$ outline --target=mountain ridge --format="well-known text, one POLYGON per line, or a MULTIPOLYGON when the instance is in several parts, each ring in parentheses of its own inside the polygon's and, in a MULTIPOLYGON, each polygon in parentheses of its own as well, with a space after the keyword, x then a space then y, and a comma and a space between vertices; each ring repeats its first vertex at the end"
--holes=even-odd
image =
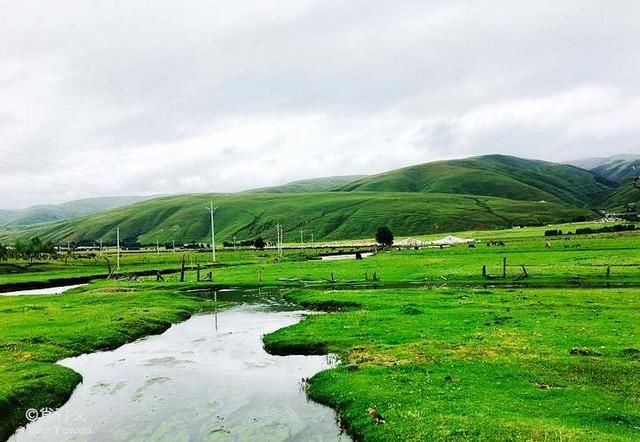
POLYGON ((583 206, 587 206, 605 198, 615 189, 615 183, 606 180, 594 173, 571 165, 565 165, 539 160, 531 160, 505 155, 487 155, 462 159, 432 162, 407 167, 364 178, 342 188, 343 191, 359 190, 456 193, 503 197, 519 200, 541 200, 564 201, 583 206))
POLYGON ((154 196, 106 196, 108 197, 87 198, 69 201, 58 204, 42 204, 14 210, 6 209, 0 210, 0 227, 9 228, 19 228, 49 222, 53 222, 80 217, 131 204, 150 198, 154 198, 154 196))
POLYGON ((602 203, 620 205, 629 194, 635 199, 635 192, 622 192, 617 196, 617 184, 593 172, 574 166, 502 155, 487 155, 478 157, 420 164, 365 177, 352 176, 319 178, 291 182, 284 185, 233 193, 175 195, 155 198, 73 219, 8 230, 1 234, 4 240, 38 235, 47 240, 80 242, 111 241, 116 227, 120 227, 123 240, 127 242, 155 243, 155 241, 208 242, 210 225, 205 206, 212 198, 219 207, 216 217, 216 230, 219 240, 250 239, 259 236, 271 237, 277 224, 285 225, 287 241, 299 241, 300 229, 319 240, 372 237, 378 225, 389 225, 397 235, 413 235, 470 229, 495 228, 594 219, 599 216, 594 210, 603 208, 602 203))

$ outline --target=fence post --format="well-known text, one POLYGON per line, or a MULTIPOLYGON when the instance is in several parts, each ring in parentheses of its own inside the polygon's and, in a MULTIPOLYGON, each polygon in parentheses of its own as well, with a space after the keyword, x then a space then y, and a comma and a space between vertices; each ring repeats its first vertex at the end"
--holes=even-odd
POLYGON ((485 278, 486 278, 486 265, 483 265, 482 268, 482 277, 485 278))
POLYGON ((507 257, 503 257, 503 278, 506 278, 507 274, 507 257))

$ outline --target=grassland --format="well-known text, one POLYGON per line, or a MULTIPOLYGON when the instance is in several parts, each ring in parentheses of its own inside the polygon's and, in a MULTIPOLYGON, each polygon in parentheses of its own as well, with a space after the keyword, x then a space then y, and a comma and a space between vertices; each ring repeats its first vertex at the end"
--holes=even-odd
MULTIPOLYGON (((487 232, 480 234, 476 232, 460 233, 463 237, 479 239, 477 247, 458 246, 449 248, 425 248, 418 250, 395 250, 381 251, 375 256, 361 260, 320 261, 316 259, 304 261, 305 255, 283 260, 270 259, 253 265, 231 265, 214 270, 215 282, 225 285, 286 285, 303 287, 329 283, 333 276, 334 283, 340 285, 372 283, 374 271, 379 280, 375 281, 376 286, 410 284, 427 285, 458 284, 526 284, 532 286, 553 285, 557 287, 596 284, 603 286, 607 284, 640 284, 640 231, 617 234, 576 235, 569 237, 544 238, 542 230, 535 228, 487 232), (486 279, 482 277, 482 266, 486 265, 488 274, 502 275, 502 259, 507 257, 507 278, 486 279), (501 240, 506 244, 502 247, 486 246, 486 239, 501 240), (522 264, 526 269, 529 277, 523 278, 522 264), (606 269, 610 268, 609 279, 606 269)), ((187 274, 187 280, 195 282, 195 272, 187 274)), ((175 280, 176 275, 170 276, 168 280, 175 280)))
MULTIPOLYGON (((90 277, 95 278, 104 277, 109 274, 109 268, 114 268, 116 264, 116 255, 114 250, 104 251, 103 256, 92 256, 93 254, 82 253, 76 254, 68 258, 62 255, 57 259, 41 261, 15 260, 0 262, 0 289, 6 285, 27 282, 47 282, 72 278, 90 277)), ((184 258, 187 269, 192 272, 199 265, 205 266, 211 264, 211 253, 185 251, 183 252, 164 252, 160 254, 154 252, 132 253, 122 253, 120 261, 120 273, 129 275, 133 273, 157 270, 164 271, 178 271, 184 258)), ((253 264, 268 261, 274 252, 267 252, 257 253, 249 251, 220 251, 217 255, 221 262, 219 266, 253 264)))
MULTIPOLYGON (((312 315, 299 324, 266 336, 265 346, 278 354, 336 352, 343 362, 338 368, 317 374, 307 386, 310 397, 336 409, 349 433, 363 440, 626 440, 640 437, 640 335, 640 232, 544 237, 546 228, 559 228, 566 232, 590 224, 576 224, 537 228, 460 232, 456 235, 479 240, 477 247, 425 248, 418 250, 386 250, 364 260, 320 261, 317 250, 287 250, 280 259, 271 251, 220 251, 212 284, 220 286, 290 286, 290 298, 310 308, 331 311, 325 315, 312 315), (507 278, 482 278, 481 269, 485 264, 491 274, 500 275, 503 256, 507 258, 507 278), (373 405, 386 417, 386 424, 375 424, 366 410, 373 405), (504 246, 485 246, 486 240, 503 240, 504 246), (521 265, 525 265, 529 275, 523 278, 521 265)), ((156 283, 152 276, 133 281, 103 281, 61 296, 0 297, 0 416, 2 435, 7 435, 21 423, 25 408, 63 403, 79 380, 76 374, 53 363, 60 358, 122 344, 145 334, 155 333, 195 311, 210 308, 211 303, 187 296, 178 289, 197 285, 195 270, 188 270, 183 284, 175 274, 167 275, 165 283, 156 283)), ((39 279, 62 274, 85 274, 105 265, 87 258, 70 261, 64 269, 50 268, 52 263, 34 263, 41 271, 0 275, 0 281, 39 279)), ((181 254, 124 254, 123 267, 127 273, 165 265, 176 267, 181 254)), ((207 263, 209 254, 193 253, 186 262, 207 263)))
POLYGON ((309 317, 301 323, 265 337, 266 348, 278 354, 335 352, 343 362, 340 367, 320 373, 311 379, 307 390, 311 398, 336 409, 350 433, 360 440, 589 440, 612 441, 634 440, 640 437, 640 340, 640 291, 636 289, 599 290, 583 289, 549 290, 414 289, 298 292, 291 297, 312 308, 335 310, 342 305, 343 311, 309 317), (386 424, 375 424, 366 411, 373 406, 386 418, 386 424))

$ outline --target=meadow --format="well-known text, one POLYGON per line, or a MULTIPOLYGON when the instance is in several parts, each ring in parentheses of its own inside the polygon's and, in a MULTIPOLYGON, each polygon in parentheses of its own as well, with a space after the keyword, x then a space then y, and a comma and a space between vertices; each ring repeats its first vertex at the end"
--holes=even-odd
POLYGON ((335 408, 349 432, 359 440, 594 440, 605 441, 637 439, 640 435, 640 339, 640 292, 636 289, 508 289, 442 288, 433 290, 417 289, 294 292, 290 296, 307 307, 329 310, 328 314, 311 316, 299 324, 265 337, 266 348, 278 354, 334 352, 342 359, 341 367, 320 373, 311 379, 307 391, 312 399, 335 408), (376 425, 366 411, 373 406, 387 421, 376 425))
MULTIPOLYGON (((189 295, 183 289, 197 287, 288 287, 288 298, 310 309, 328 311, 265 337, 265 348, 276 354, 333 352, 343 361, 338 367, 315 375, 306 386, 310 398, 336 409, 345 428, 356 440, 630 440, 640 437, 640 335, 640 232, 544 237, 544 231, 553 227, 572 232, 588 223, 547 227, 455 233, 460 237, 477 239, 477 247, 421 248, 379 250, 376 255, 359 260, 320 261, 318 249, 290 249, 280 258, 274 251, 220 250, 216 264, 202 272, 213 271, 213 282, 198 282, 195 269, 190 266, 182 283, 177 273, 167 274, 163 283, 151 276, 97 281, 59 296, 0 297, 0 437, 6 437, 24 422, 24 409, 62 405, 80 379, 73 371, 54 364, 60 358, 115 347, 147 334, 156 333, 196 312, 209 310, 216 305, 210 300, 189 295), (374 406, 387 420, 377 425, 366 410, 374 406), (506 256, 507 276, 502 278, 502 262, 506 256), (503 246, 487 245, 487 241, 503 241, 503 246), (490 276, 482 277, 483 264, 490 276)), ((105 273, 104 260, 78 257, 65 262, 3 263, 0 268, 23 267, 21 272, 0 274, 0 284, 105 273)), ((124 253, 121 270, 127 275, 149 269, 178 268, 182 253, 158 253, 124 253)), ((211 257, 208 253, 185 253, 186 265, 207 264, 211 257)))

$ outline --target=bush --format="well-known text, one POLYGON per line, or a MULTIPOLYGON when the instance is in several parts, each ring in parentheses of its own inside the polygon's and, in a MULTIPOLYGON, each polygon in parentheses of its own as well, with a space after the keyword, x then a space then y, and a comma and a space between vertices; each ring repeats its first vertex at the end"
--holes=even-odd
POLYGON ((621 225, 607 226, 603 227, 594 229, 595 228, 580 228, 576 229, 575 234, 578 235, 588 234, 607 233, 619 232, 632 231, 636 230, 636 226, 633 224, 619 224, 621 225))

